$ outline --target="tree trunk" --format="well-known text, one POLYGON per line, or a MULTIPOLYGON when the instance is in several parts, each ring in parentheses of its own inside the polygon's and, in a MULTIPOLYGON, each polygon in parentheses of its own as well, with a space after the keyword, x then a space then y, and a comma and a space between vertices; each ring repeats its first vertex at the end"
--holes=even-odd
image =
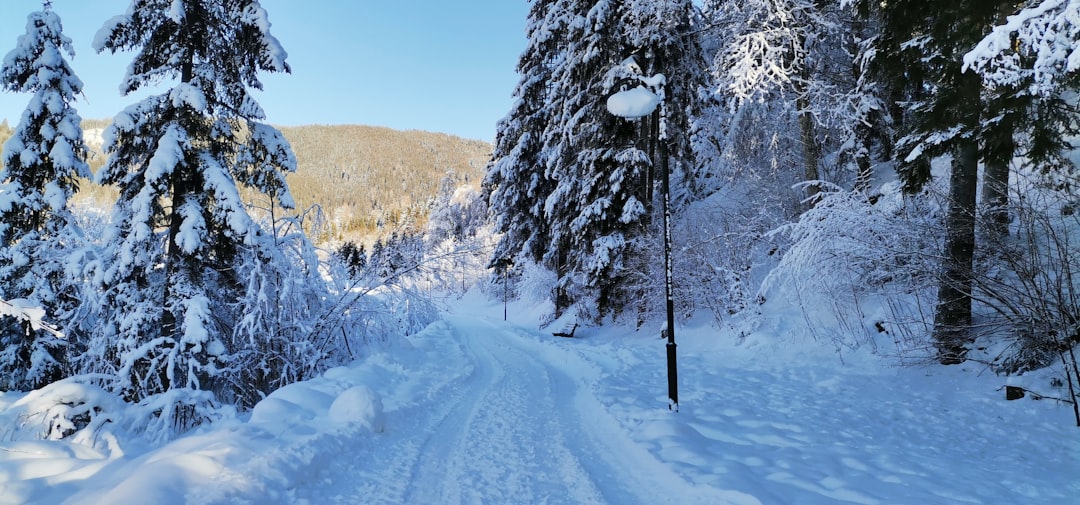
MULTIPOLYGON (((943 263, 934 322, 934 336, 938 360, 943 364, 958 364, 966 359, 967 345, 971 340, 972 307, 971 292, 975 243, 975 219, 978 176, 979 147, 977 138, 967 137, 959 140, 955 150, 950 175, 950 184, 943 263)), ((970 72, 962 73, 957 84, 962 87, 959 95, 965 103, 960 105, 968 116, 965 126, 970 127, 977 123, 981 84, 979 77, 970 72)))
POLYGON ((982 187, 983 199, 983 206, 986 210, 986 230, 1000 238, 1009 235, 1008 189, 1009 177, 1009 163, 1002 160, 987 160, 984 167, 984 174, 982 187))
MULTIPOLYGON (((800 132, 800 141, 802 148, 805 168, 804 177, 805 181, 816 181, 820 180, 819 168, 821 155, 816 136, 813 113, 809 110, 810 104, 805 95, 805 86, 797 85, 795 90, 799 97, 795 100, 798 111, 798 120, 800 132)), ((811 208, 816 202, 816 196, 821 192, 818 184, 812 183, 807 186, 807 198, 811 208)))
MULTIPOLYGON (((160 327, 161 336, 181 340, 176 336, 178 316, 172 312, 171 305, 173 295, 173 286, 178 268, 182 268, 183 259, 177 241, 183 220, 179 211, 187 200, 192 189, 189 178, 184 172, 185 167, 181 165, 174 168, 170 178, 170 183, 172 192, 169 216, 164 267, 165 276, 162 293, 162 311, 160 327)), ((189 51, 188 56, 182 67, 181 83, 189 83, 193 78, 193 65, 192 56, 189 51)))
POLYGON ((986 229, 998 239, 1008 235, 1009 215, 1008 211, 1009 197, 1008 193, 1010 172, 1009 166, 1015 154, 1016 146, 1014 139, 1015 121, 1014 115, 1001 110, 1003 106, 989 112, 994 115, 1004 113, 1002 119, 992 126, 985 139, 985 160, 982 187, 982 206, 985 210, 986 229))
MULTIPOLYGON (((796 104, 800 134, 800 142, 803 154, 804 169, 804 180, 809 181, 817 181, 821 179, 819 170, 821 154, 815 131, 814 116, 810 109, 811 105, 807 93, 807 84, 811 78, 808 64, 804 60, 799 66, 799 78, 793 82, 796 99, 796 104)), ((818 184, 811 182, 807 187, 807 201, 810 207, 814 207, 821 189, 818 184)), ((805 35, 800 35, 798 42, 799 46, 805 49, 806 45, 805 35)))
MULTIPOLYGON (((867 111, 854 126, 855 142, 856 146, 853 158, 857 167, 857 172, 854 190, 865 195, 872 189, 873 173, 872 158, 871 160, 873 130, 877 124, 876 117, 880 115, 882 111, 867 111)), ((860 53, 858 41, 867 38, 866 24, 858 15, 852 19, 852 34, 845 39, 846 50, 853 55, 860 53)), ((850 65, 852 82, 858 83, 856 89, 861 90, 864 77, 862 64, 856 60, 850 65)))
POLYGON ((857 168, 857 172, 855 184, 855 190, 867 196, 872 188, 873 176, 873 169, 871 155, 872 143, 870 137, 870 133, 871 126, 861 121, 856 127, 855 140, 858 146, 854 154, 854 158, 857 168))

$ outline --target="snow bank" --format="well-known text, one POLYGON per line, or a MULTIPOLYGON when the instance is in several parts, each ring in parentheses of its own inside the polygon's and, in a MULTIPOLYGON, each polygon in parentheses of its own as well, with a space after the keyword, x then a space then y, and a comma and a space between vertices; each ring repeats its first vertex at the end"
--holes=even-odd
MULTIPOLYGON (((258 403, 248 417, 227 418, 204 426, 158 449, 139 442, 138 436, 116 430, 112 443, 74 442, 70 439, 43 441, 31 436, 0 432, 0 505, 34 503, 103 504, 154 503, 159 505, 245 502, 290 503, 292 490, 324 473, 342 451, 362 451, 363 440, 395 429, 394 411, 414 406, 419 400, 444 389, 470 370, 457 343, 445 337, 445 329, 437 323, 430 328, 350 366, 331 369, 319 377, 280 388, 258 403)), ((94 389, 83 385, 66 384, 27 394, 0 393, 0 426, 8 426, 31 412, 48 412, 51 405, 106 405, 105 410, 115 419, 124 416, 124 405, 107 403, 111 395, 94 396, 94 389)), ((48 417, 29 419, 48 432, 48 417)))

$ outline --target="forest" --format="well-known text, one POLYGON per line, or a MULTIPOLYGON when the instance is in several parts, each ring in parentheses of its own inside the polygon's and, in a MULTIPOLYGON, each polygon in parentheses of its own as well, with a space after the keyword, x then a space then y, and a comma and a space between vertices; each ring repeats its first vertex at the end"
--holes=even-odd
MULTIPOLYGON (((554 276, 554 317, 567 313, 592 325, 617 318, 642 323, 659 318, 659 304, 643 302, 664 298, 663 278, 673 277, 676 312, 684 319, 704 309, 722 325, 751 318, 766 307, 788 304, 801 309, 809 328, 842 328, 817 339, 839 349, 889 344, 889 352, 908 360, 956 365, 973 359, 1004 375, 1057 365, 1069 371, 1067 400, 1075 407, 1076 347, 1080 340, 1077 227, 1077 137, 1078 3, 1065 1, 979 2, 752 0, 533 1, 514 107, 500 124, 492 165, 484 184, 498 241, 489 267, 517 274, 536 264, 554 276), (659 105, 651 112, 621 114, 602 98, 637 94, 659 105), (660 261, 665 242, 674 246, 673 266, 660 261), (822 314, 819 299, 835 308, 822 314)), ((618 109, 633 108, 620 97, 618 109)))
MULTIPOLYGON (((476 287, 496 297, 543 291, 553 307, 542 323, 569 318, 581 325, 629 324, 638 327, 663 318, 660 300, 667 296, 679 322, 706 315, 716 326, 760 326, 767 307, 798 309, 820 345, 844 349, 871 347, 901 360, 950 364, 977 361, 1004 375, 1058 366, 1078 423, 1076 346, 1080 345, 1080 223, 1076 152, 1080 3, 1062 0, 994 3, 838 0, 532 0, 513 107, 502 121, 481 181, 447 172, 436 189, 402 178, 400 190, 415 201, 428 197, 423 223, 397 215, 389 225, 358 218, 344 232, 383 232, 368 252, 369 239, 313 226, 303 186, 291 177, 304 162, 299 146, 319 141, 271 125, 252 95, 261 74, 291 71, 258 0, 197 1, 137 0, 98 32, 96 51, 132 54, 124 91, 167 83, 164 90, 121 110, 102 130, 103 160, 93 171, 77 99, 82 84, 68 64, 72 46, 49 2, 30 15, 27 32, 2 61, 2 89, 27 95, 29 104, 4 145, 0 200, 0 388, 14 392, 52 388, 54 400, 36 428, 47 438, 92 437, 106 424, 125 424, 158 442, 257 403, 273 391, 364 355, 366 346, 416 332, 437 318, 436 293, 476 287), (616 115, 609 99, 629 90, 657 106, 645 114, 616 115), (71 204, 81 185, 115 190, 107 208, 94 210, 71 204)), ((365 162, 399 170, 405 155, 362 160, 341 141, 317 150, 332 153, 320 177, 374 177, 365 162)), ((386 196, 363 191, 351 205, 379 207, 386 196)), ((438 172, 459 162, 434 158, 438 172)))

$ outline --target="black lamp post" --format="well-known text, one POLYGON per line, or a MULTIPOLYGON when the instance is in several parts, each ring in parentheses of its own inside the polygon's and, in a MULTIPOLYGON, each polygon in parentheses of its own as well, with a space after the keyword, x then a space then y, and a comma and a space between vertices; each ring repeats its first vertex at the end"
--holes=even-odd
POLYGON ((636 74, 639 85, 630 89, 625 89, 615 93, 608 98, 607 106, 610 113, 628 120, 635 120, 652 114, 656 127, 652 129, 653 140, 657 145, 662 179, 661 183, 663 223, 666 312, 667 319, 665 333, 666 339, 669 409, 678 412, 678 388, 675 334, 672 265, 672 238, 670 222, 670 172, 664 109, 665 87, 666 78, 661 73, 649 79, 639 74, 640 69, 632 57, 622 63, 636 74))

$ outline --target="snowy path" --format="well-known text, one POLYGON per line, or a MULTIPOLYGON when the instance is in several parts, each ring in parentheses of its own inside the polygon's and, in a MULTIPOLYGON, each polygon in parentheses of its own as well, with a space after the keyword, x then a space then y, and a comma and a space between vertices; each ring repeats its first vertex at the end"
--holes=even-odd
MULTIPOLYGON (((327 476, 352 476, 352 485, 316 486, 296 490, 299 503, 353 503, 360 496, 368 503, 474 503, 583 504, 688 503, 687 490, 692 487, 623 434, 593 396, 582 390, 584 380, 567 375, 565 363, 553 363, 523 347, 528 344, 490 322, 462 317, 449 317, 446 336, 460 343, 473 370, 464 380, 436 402, 399 411, 387 411, 388 419, 411 418, 410 423, 388 422, 394 432, 375 439, 369 454, 358 454, 354 460, 343 458, 325 468, 327 476)), ((700 503, 724 503, 720 493, 712 493, 700 503)))

